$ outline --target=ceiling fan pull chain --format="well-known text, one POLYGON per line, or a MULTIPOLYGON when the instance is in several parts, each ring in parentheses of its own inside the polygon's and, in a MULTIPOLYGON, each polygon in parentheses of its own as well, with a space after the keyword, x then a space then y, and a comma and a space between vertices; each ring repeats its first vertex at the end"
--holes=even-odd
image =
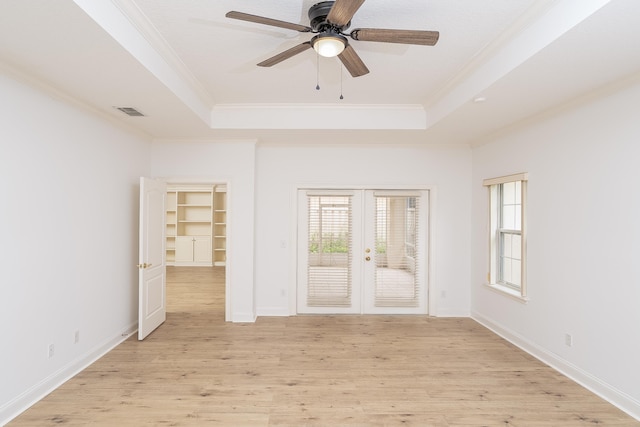
POLYGON ((316 53, 317 65, 317 81, 316 90, 320 90, 319 81, 319 72, 320 64, 319 55, 320 54, 316 53))
POLYGON ((343 67, 341 63, 340 64, 340 95, 339 99, 342 100, 344 99, 343 94, 343 67))

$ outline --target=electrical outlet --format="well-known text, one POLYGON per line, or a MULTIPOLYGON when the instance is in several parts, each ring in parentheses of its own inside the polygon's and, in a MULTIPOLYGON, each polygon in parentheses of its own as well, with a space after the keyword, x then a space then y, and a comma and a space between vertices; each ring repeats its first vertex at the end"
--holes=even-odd
POLYGON ((52 358, 54 355, 54 353, 55 349, 54 344, 49 344, 48 349, 48 358, 52 358))
POLYGON ((565 344, 570 347, 572 346, 573 342, 572 335, 568 334, 565 334, 565 344))
POLYGON ((74 342, 75 344, 79 343, 80 339, 80 332, 81 331, 77 330, 75 332, 74 338, 74 342))

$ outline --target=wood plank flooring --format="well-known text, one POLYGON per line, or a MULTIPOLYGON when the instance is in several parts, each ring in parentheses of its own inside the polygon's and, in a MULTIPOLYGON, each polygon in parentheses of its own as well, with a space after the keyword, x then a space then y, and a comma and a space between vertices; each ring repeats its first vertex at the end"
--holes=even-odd
POLYGON ((430 318, 426 316, 306 316, 261 318, 254 324, 224 323, 224 270, 220 268, 168 268, 168 321, 141 343, 133 336, 14 420, 9 426, 85 425, 108 426, 570 426, 636 426, 640 424, 621 411, 500 338, 472 320, 464 318, 430 318))

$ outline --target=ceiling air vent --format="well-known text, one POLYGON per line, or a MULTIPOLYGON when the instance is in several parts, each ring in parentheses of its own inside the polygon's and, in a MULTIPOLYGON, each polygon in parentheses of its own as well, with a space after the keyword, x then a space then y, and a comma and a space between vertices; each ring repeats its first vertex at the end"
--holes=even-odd
POLYGON ((144 114, 143 114, 136 109, 132 107, 114 107, 118 110, 130 116, 135 117, 144 117, 144 114))

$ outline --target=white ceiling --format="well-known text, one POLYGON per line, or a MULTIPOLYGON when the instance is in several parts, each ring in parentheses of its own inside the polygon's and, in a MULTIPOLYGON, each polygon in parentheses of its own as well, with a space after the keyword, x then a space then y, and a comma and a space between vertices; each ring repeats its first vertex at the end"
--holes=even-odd
POLYGON ((338 58, 319 59, 311 49, 270 68, 256 67, 257 63, 311 38, 310 34, 225 18, 225 13, 232 10, 308 25, 307 11, 316 0, 56 0, 1 0, 0 5, 0 62, 7 70, 58 92, 158 139, 256 138, 261 141, 288 142, 335 140, 478 144, 490 134, 640 72, 640 1, 629 0, 367 0, 353 18, 351 29, 362 27, 438 30, 441 38, 435 47, 355 41, 349 41, 371 72, 355 79, 342 69, 338 58), (113 106, 135 107, 147 117, 127 117, 113 106), (481 95, 486 102, 472 102, 481 95))

